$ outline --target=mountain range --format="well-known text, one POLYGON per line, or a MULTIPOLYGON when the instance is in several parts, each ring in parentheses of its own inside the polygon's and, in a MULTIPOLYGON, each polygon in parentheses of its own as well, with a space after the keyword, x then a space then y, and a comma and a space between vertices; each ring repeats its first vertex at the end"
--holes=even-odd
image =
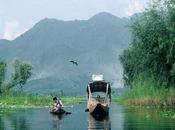
POLYGON ((67 94, 73 94, 77 95, 85 93, 85 89, 91 77, 92 74, 103 74, 105 79, 111 82, 113 88, 122 87, 122 68, 119 61, 119 56, 123 50, 129 46, 130 40, 129 22, 130 22, 129 18, 120 18, 105 12, 97 14, 87 20, 80 20, 66 21, 48 18, 43 19, 37 23, 30 29, 15 39, 11 41, 3 39, 0 40, 0 58, 10 63, 16 58, 23 60, 32 64, 34 69, 33 70, 33 74, 30 80, 25 86, 25 91, 28 91, 40 93, 49 93, 61 91, 67 94), (78 66, 70 62, 72 60, 78 62, 78 66))

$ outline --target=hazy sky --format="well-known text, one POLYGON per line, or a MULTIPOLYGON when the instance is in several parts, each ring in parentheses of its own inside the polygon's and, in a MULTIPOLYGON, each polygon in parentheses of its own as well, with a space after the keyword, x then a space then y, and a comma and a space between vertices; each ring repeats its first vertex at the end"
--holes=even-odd
POLYGON ((100 12, 108 12, 120 17, 127 17, 137 12, 141 12, 145 8, 147 4, 147 3, 152 0, 0 0, 0 39, 3 38, 11 40, 18 36, 30 28, 36 23, 45 17, 65 20, 82 19, 87 19, 96 14, 100 12))

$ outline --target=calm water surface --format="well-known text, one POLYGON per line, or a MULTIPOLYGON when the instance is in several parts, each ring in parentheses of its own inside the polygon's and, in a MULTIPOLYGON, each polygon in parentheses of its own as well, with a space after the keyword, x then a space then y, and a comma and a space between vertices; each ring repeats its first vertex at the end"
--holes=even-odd
POLYGON ((155 129, 164 130, 175 130, 175 120, 174 118, 170 118, 162 117, 159 112, 155 111, 157 110, 149 109, 144 110, 142 109, 124 108, 120 106, 116 105, 112 105, 110 109, 110 113, 108 117, 105 117, 102 121, 98 121, 92 117, 92 116, 87 113, 84 112, 85 108, 86 108, 86 104, 81 104, 68 109, 67 110, 67 111, 71 111, 73 113, 71 115, 59 116, 53 115, 48 112, 48 109, 44 108, 36 109, 22 109, 10 110, 0 109, 0 130, 157 130, 155 129))

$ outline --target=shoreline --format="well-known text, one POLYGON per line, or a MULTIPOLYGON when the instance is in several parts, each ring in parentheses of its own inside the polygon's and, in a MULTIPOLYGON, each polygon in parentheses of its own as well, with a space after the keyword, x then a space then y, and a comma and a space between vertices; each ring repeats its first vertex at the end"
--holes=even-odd
MULTIPOLYGON (((171 98, 171 101, 169 98, 169 93, 165 94, 167 95, 162 96, 161 93, 159 95, 147 95, 149 94, 141 95, 137 95, 135 91, 135 89, 134 91, 130 91, 127 93, 123 95, 119 96, 112 96, 112 103, 121 105, 127 107, 133 107, 138 108, 138 107, 142 108, 146 108, 165 109, 175 109, 175 104, 174 106, 175 101, 175 97, 171 98)), ((30 95, 16 95, 18 96, 10 95, 0 96, 0 108, 48 108, 52 106, 52 96, 37 95, 33 95, 29 94, 30 95)), ((86 103, 86 97, 82 96, 76 96, 78 97, 73 96, 69 96, 67 97, 61 97, 61 99, 64 105, 66 106, 75 105, 79 104, 86 103)), ((138 92, 140 93, 140 89, 136 91, 138 92)))
POLYGON ((170 108, 175 109, 175 89, 158 88, 150 87, 136 87, 132 89, 131 89, 126 93, 124 95, 118 96, 114 96, 113 98, 114 102, 118 103, 124 106, 139 107, 150 107, 159 109, 159 108, 163 109, 170 108))
MULTIPOLYGON (((15 96, 7 95, 5 96, 1 96, 0 99, 0 108, 15 108, 13 109, 18 108, 49 108, 51 107, 53 102, 52 103, 52 98, 54 97, 50 96, 36 96, 32 95, 20 96, 22 95, 15 96)), ((85 102, 86 102, 86 98, 84 97, 62 97, 61 99, 62 101, 65 106, 70 105, 74 105, 81 104, 85 102)))

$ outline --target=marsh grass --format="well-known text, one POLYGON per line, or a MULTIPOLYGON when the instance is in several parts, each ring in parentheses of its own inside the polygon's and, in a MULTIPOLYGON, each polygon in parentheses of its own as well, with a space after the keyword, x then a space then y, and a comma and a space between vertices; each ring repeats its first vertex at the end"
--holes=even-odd
MULTIPOLYGON (((52 105, 52 99, 53 97, 49 95, 42 95, 26 94, 9 94, 7 95, 1 95, 0 98, 0 105, 1 109, 3 107, 48 107, 52 105)), ((62 97, 61 99, 65 106, 66 105, 71 105, 80 104, 84 102, 85 102, 85 98, 83 97, 62 97)))
POLYGON ((138 81, 133 83, 133 88, 128 91, 127 93, 120 97, 116 98, 115 99, 116 102, 120 102, 121 104, 135 106, 145 106, 158 107, 167 108, 165 107, 175 108, 175 89, 172 87, 168 89, 162 85, 158 84, 152 80, 146 81, 140 80, 138 81))

